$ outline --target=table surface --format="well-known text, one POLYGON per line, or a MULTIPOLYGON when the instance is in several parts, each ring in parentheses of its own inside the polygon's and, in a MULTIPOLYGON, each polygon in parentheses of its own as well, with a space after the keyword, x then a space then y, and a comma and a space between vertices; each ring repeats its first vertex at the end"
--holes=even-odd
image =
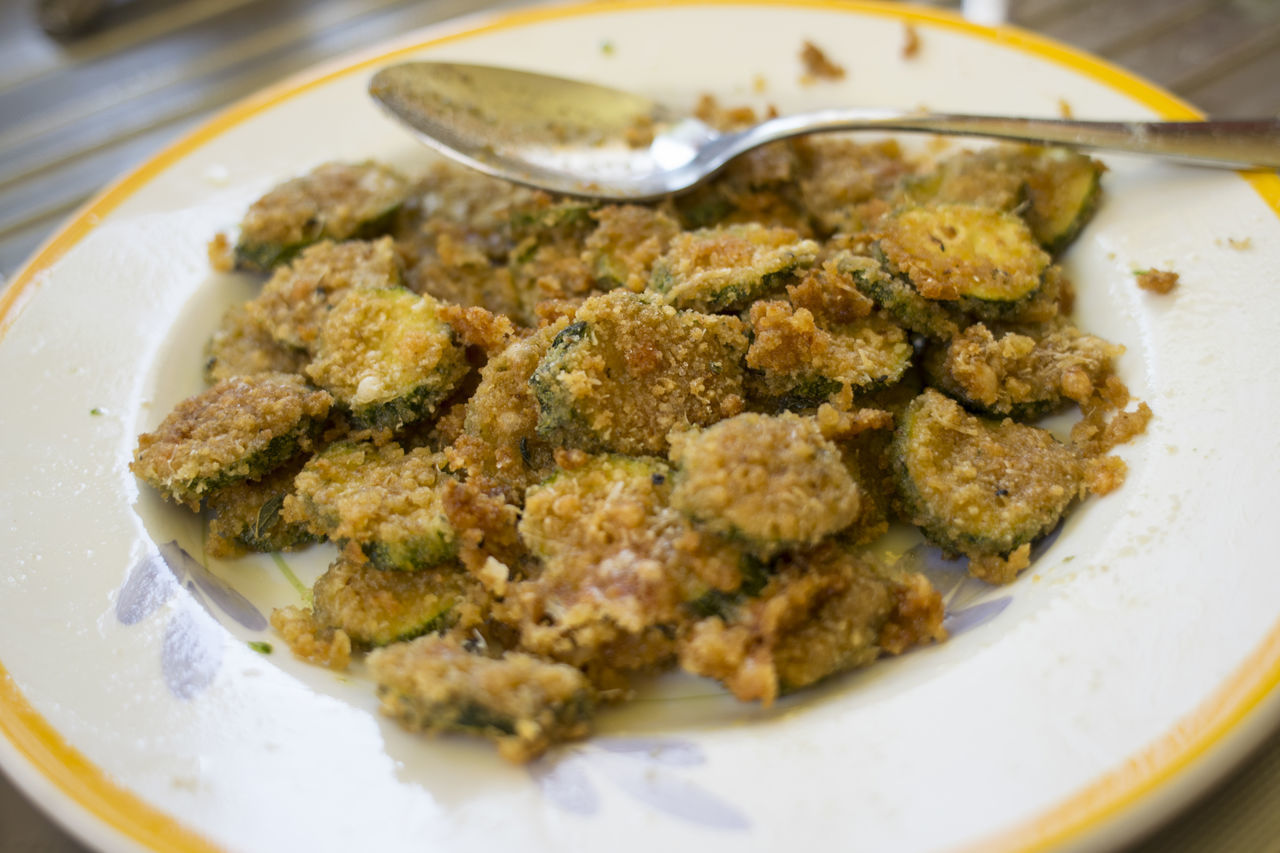
MULTIPOLYGON (((224 105, 317 61, 470 11, 521 5, 520 0, 478 3, 467 0, 103 0, 104 11, 94 28, 76 37, 51 38, 37 25, 36 0, 5 0, 0 3, 0 286, 63 220, 110 179, 141 162, 224 105)), ((1212 117, 1280 116, 1280 0, 967 0, 966 13, 989 21, 1000 18, 1095 53, 1174 92, 1212 117)), ((1278 732, 1213 792, 1129 851, 1280 851, 1280 736, 1278 732)), ((84 853, 84 848, 51 822, 0 774, 0 850, 84 853)), ((931 5, 959 8, 955 1, 931 5)))

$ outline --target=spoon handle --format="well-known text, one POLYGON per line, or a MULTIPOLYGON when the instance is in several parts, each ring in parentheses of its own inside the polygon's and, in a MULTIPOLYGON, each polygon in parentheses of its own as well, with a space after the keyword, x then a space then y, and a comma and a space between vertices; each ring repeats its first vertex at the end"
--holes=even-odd
POLYGON ((941 134, 979 136, 1041 144, 1157 155, 1208 165, 1242 169, 1257 168, 1280 169, 1280 120, 1268 119, 1160 122, 1156 121, 1093 121, 942 114, 915 114, 890 111, 833 109, 772 119, 741 133, 752 138, 745 147, 755 147, 763 142, 822 130, 857 130, 914 131, 941 134))

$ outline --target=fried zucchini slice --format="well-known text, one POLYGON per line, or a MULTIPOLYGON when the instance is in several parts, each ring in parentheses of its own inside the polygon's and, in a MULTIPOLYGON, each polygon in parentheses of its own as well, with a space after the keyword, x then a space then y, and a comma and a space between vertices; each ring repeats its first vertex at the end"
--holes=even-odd
POLYGON ((853 550, 830 544, 781 558, 759 595, 745 600, 729 617, 715 615, 692 624, 679 638, 679 664, 685 671, 719 680, 741 701, 758 701, 767 706, 778 697, 845 671, 868 665, 884 654, 898 654, 913 646, 944 638, 942 598, 922 574, 892 574, 858 558, 853 550))
POLYGON ((930 384, 962 403, 970 411, 1025 420, 1044 416, 1062 407, 1068 400, 1084 404, 1112 372, 1113 361, 1125 348, 1084 333, 1069 324, 1061 323, 1035 336, 1008 331, 998 337, 982 323, 970 327, 943 346, 932 347, 922 361, 930 384))
POLYGON ((206 508, 209 513, 207 552, 216 557, 234 557, 246 551, 269 552, 296 550, 322 540, 304 524, 286 521, 281 514, 285 498, 293 492, 293 480, 305 461, 303 456, 258 479, 237 482, 211 493, 206 500, 206 508))
POLYGON ((916 203, 966 203, 1019 213, 1026 221, 1037 240, 1050 253, 1057 254, 1071 242, 1096 210, 1105 166, 1100 162, 1081 153, 1062 148, 996 146, 976 151, 966 151, 946 159, 933 172, 905 181, 904 194, 916 203))
POLYGON ((1051 259, 1037 244, 1024 222, 1014 215, 982 207, 967 205, 939 205, 906 209, 888 219, 877 234, 873 250, 878 258, 928 300, 961 301, 965 308, 976 313, 1010 314, 1038 291, 1051 259))
POLYGON ((264 326, 251 316, 246 304, 241 303, 228 309, 206 346, 205 379, 210 384, 232 377, 272 372, 300 374, 307 361, 305 352, 279 343, 264 326))
POLYGON ((351 541, 357 544, 372 564, 379 569, 407 571, 448 561, 457 553, 456 534, 445 513, 441 493, 445 458, 422 447, 406 452, 393 442, 379 447, 367 442, 337 442, 309 460, 294 480, 295 493, 284 500, 284 520, 307 525, 311 531, 344 546, 351 541))
POLYGON ((829 134, 815 134, 794 140, 799 163, 798 184, 804 206, 820 234, 827 235, 837 232, 851 234, 860 232, 871 226, 890 207, 888 202, 902 177, 910 168, 897 141, 889 140, 866 144, 847 137, 829 134))
POLYGON ((402 274, 395 245, 389 237, 373 241, 321 242, 306 249, 293 261, 276 269, 257 297, 246 304, 248 315, 282 344, 314 355, 322 326, 330 311, 352 289, 391 289, 402 284, 402 274))
POLYGON ((670 503, 704 529, 742 542, 753 554, 766 558, 785 550, 814 545, 827 536, 851 525, 858 518, 861 492, 843 462, 839 449, 824 437, 815 420, 787 412, 776 416, 746 413, 719 422, 707 428, 676 433, 671 438, 670 460, 677 467, 670 503))
POLYGON ((994 146, 987 148, 961 151, 946 158, 929 172, 906 176, 902 183, 902 195, 911 205, 948 204, 964 204, 987 207, 1006 212, 1014 212, 1027 201, 1026 164, 1018 148, 994 146))
POLYGON ((1096 210, 1101 196, 1101 178, 1106 168, 1101 162, 1081 153, 1061 148, 1042 148, 1028 151, 1031 167, 1027 179, 1027 195, 1030 203, 1023 214, 1036 238, 1052 254, 1058 254, 1075 239, 1096 210))
POLYGON ((448 563, 412 571, 385 571, 358 556, 353 557, 349 549, 341 554, 315 582, 313 588, 313 615, 320 625, 344 631, 355 645, 368 648, 384 646, 448 628, 457 621, 463 606, 478 589, 478 584, 456 564, 448 563))
POLYGON ((651 295, 618 290, 588 299, 578 308, 573 322, 558 333, 529 380, 539 407, 538 434, 557 444, 578 449, 636 454, 664 454, 667 433, 679 426, 709 424, 743 410, 743 360, 748 346, 743 324, 738 318, 677 310, 651 295))
POLYGON ((379 649, 368 657, 369 670, 377 684, 382 711, 409 729, 433 733, 460 732, 479 735, 495 741, 501 756, 517 763, 534 759, 554 743, 580 738, 589 733, 596 705, 588 679, 576 667, 541 660, 529 654, 510 652, 496 659, 469 652, 454 638, 429 636, 379 649))
POLYGON ((597 226, 584 241, 582 257, 592 270, 598 287, 608 289, 622 286, 634 291, 643 290, 650 278, 653 265, 667 249, 671 241, 680 231, 678 223, 668 215, 654 208, 637 205, 607 205, 591 212, 597 226))
POLYGON ((452 328, 440 318, 439 303, 431 297, 417 295, 405 289, 349 290, 328 313, 321 330, 315 358, 305 371, 319 385, 328 390, 350 414, 353 428, 398 428, 432 414, 469 370, 464 348, 457 343, 452 328))
POLYGON ((812 312, 804 308, 794 309, 787 302, 761 300, 751 306, 750 319, 754 336, 745 361, 753 372, 748 379, 753 398, 768 401, 775 409, 796 409, 816 406, 846 387, 855 393, 866 393, 898 382, 910 367, 914 351, 903 328, 876 314, 850 322, 820 326, 812 312))
POLYGON ((311 388, 302 377, 293 374, 265 373, 225 379, 203 392, 180 402, 153 432, 140 435, 130 468, 136 475, 168 499, 197 510, 203 497, 234 482, 263 476, 305 448, 318 431, 334 400, 329 393, 311 388))
POLYGON ((743 308, 759 297, 778 290, 798 272, 812 265, 818 255, 818 243, 800 237, 793 229, 747 223, 680 233, 672 240, 669 248, 653 265, 649 288, 663 296, 666 302, 677 307, 712 312, 734 311, 743 308))
POLYGON ((852 277, 859 291, 869 298, 895 321, 910 331, 928 338, 945 340, 956 334, 968 322, 955 303, 933 301, 922 296, 906 278, 891 273, 882 262, 870 257, 850 256, 840 259, 840 268, 852 277))
POLYGON ((971 557, 971 570, 995 582, 1010 582, 1016 574, 1017 563, 1001 569, 998 563, 986 558, 1006 558, 1056 527, 1067 507, 1082 494, 1084 465, 1078 454, 1044 430, 1014 422, 986 420, 965 412, 956 402, 929 388, 909 405, 896 430, 893 447, 893 467, 900 498, 909 520, 938 546, 971 557))
POLYGON ((539 409, 529 380, 557 334, 568 322, 560 321, 529 336, 512 342, 504 351, 489 359, 480 372, 480 382, 466 404, 462 436, 454 442, 453 453, 459 460, 456 464, 475 476, 483 476, 506 487, 514 498, 521 498, 528 487, 548 477, 554 469, 551 446, 537 434, 539 409))
MULTIPOLYGON (((520 595, 531 623, 522 634, 526 649, 554 654, 557 643, 546 641, 549 633, 557 640, 576 629, 607 622, 636 638, 655 626, 671 631, 684 616, 686 605, 715 590, 728 594, 743 587, 748 566, 738 545, 699 533, 682 514, 671 507, 672 469, 663 459, 605 454, 578 459, 573 468, 560 470, 545 482, 529 488, 518 530, 523 543, 543 562, 542 574, 526 584, 520 595)), ((596 641, 589 633, 575 638, 579 649, 596 641)))
POLYGON ((320 165, 307 174, 279 185, 251 205, 240 225, 240 235, 235 250, 236 267, 244 270, 267 271, 290 260, 308 246, 325 239, 337 241, 378 236, 387 233, 393 225, 395 214, 408 194, 408 185, 404 178, 386 166, 371 162, 355 164, 333 162, 320 165))

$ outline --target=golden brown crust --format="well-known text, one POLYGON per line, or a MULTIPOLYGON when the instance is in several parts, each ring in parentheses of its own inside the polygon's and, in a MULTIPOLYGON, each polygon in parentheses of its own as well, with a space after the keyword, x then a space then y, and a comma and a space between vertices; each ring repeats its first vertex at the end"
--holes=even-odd
POLYGON ((824 437, 815 420, 788 413, 777 416, 744 413, 704 429, 673 434, 669 456, 678 469, 670 503, 704 529, 743 542, 754 552, 766 558, 781 550, 813 545, 855 522, 860 509, 860 492, 841 459, 838 448, 824 437))
POLYGON ((1136 279, 1138 287, 1149 292, 1159 294, 1168 294, 1176 287, 1179 281, 1179 275, 1175 272, 1165 271, 1157 269, 1150 269, 1138 273, 1136 279))
POLYGON ((549 440, 566 446, 634 454, 664 454, 669 431, 678 427, 709 424, 743 410, 743 357, 748 347, 743 324, 738 318, 680 311, 646 295, 615 291, 589 299, 576 311, 574 324, 562 330, 532 377, 540 408, 538 432, 549 440))
POLYGON ((288 181, 273 189, 251 205, 240 225, 240 244, 251 246, 269 244, 284 247, 299 246, 321 238, 344 240, 355 235, 368 223, 395 208, 404 198, 406 187, 404 179, 389 168, 375 163, 355 164, 333 162, 320 165, 304 176, 288 181))
POLYGON ((942 598, 921 575, 890 578, 842 548, 826 546, 789 557, 781 564, 757 598, 749 599, 730 622, 717 615, 691 625, 680 641, 680 665, 688 671, 720 680, 739 700, 770 704, 783 692, 801 688, 843 671, 869 664, 884 652, 898 654, 912 645, 944 638, 942 598))
POLYGON ((373 242, 353 241, 343 243, 321 242, 306 250, 288 266, 278 268, 264 286, 258 297, 247 304, 248 315, 283 345, 315 352, 321 328, 328 313, 349 290, 357 288, 383 288, 398 285, 401 279, 399 261, 390 237, 373 242))
POLYGON ((154 431, 140 436, 130 469, 167 498, 195 509, 207 493, 231 482, 265 474, 306 445, 313 428, 327 415, 333 398, 328 393, 310 388, 301 377, 292 374, 266 373, 253 376, 229 378, 180 403, 154 431))
POLYGON ((300 659, 338 671, 345 670, 350 662, 352 648, 350 639, 344 631, 323 625, 316 621, 311 611, 296 607, 290 606, 273 610, 270 619, 271 626, 290 648, 294 655, 300 659))

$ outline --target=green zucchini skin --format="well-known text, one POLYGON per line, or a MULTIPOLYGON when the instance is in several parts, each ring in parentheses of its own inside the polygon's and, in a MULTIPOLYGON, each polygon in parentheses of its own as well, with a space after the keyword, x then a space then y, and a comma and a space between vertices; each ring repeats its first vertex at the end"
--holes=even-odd
POLYGON ((330 392, 349 415, 354 429, 397 429, 431 415, 470 370, 463 347, 458 343, 451 327, 441 319, 437 300, 400 288, 368 288, 348 291, 329 312, 321 329, 315 359, 305 368, 310 377, 330 392))
POLYGON ((377 650, 368 657, 368 666, 376 682, 383 711, 411 730, 434 733, 455 732, 476 735, 495 741, 501 754, 510 760, 527 761, 540 755, 553 744, 582 737, 590 731, 596 707, 595 693, 581 670, 565 664, 546 661, 525 653, 507 652, 501 657, 489 657, 469 651, 454 637, 424 636, 406 643, 399 643, 377 650))
POLYGON ((986 420, 967 413, 954 401, 933 390, 927 390, 907 407, 895 432, 891 453, 894 477, 905 514, 931 541, 946 549, 972 557, 1003 556, 1049 532, 1060 521, 1067 508, 1082 492, 1083 465, 1076 453, 1043 430, 1009 421, 986 420))
POLYGON ((363 648, 381 647, 445 629, 455 622, 457 605, 468 595, 469 576, 458 566, 451 564, 409 572, 385 571, 371 563, 353 559, 345 551, 315 582, 312 592, 314 617, 320 625, 345 631, 354 643, 363 648))
POLYGON ((1097 209, 1101 196, 1101 179, 1106 168, 1100 161, 1070 149, 1027 146, 994 146, 976 151, 964 151, 946 159, 930 173, 909 178, 904 182, 903 196, 916 204, 962 203, 984 206, 1017 214, 1024 219, 1040 245, 1052 255, 1058 255, 1075 239, 1097 209))
POLYGON ((408 181, 388 167, 374 162, 356 163, 324 163, 304 175, 278 185, 252 204, 240 225, 240 235, 233 252, 237 269, 258 272, 268 272, 291 261, 308 247, 323 240, 340 241, 378 237, 391 232, 409 192, 408 181))
POLYGON ((886 219, 869 246, 869 259, 845 262, 859 289, 900 323, 915 332, 934 339, 947 339, 974 320, 1014 322, 1040 315, 1051 294, 1045 284, 1054 278, 1050 255, 1042 249, 1023 220, 1011 213, 961 203, 904 208, 886 219))
POLYGON ((672 239, 669 250, 653 264, 649 288, 675 307, 715 313, 740 310, 759 298, 779 290, 800 271, 812 265, 818 254, 818 245, 787 228, 768 227, 753 223, 710 228, 681 234, 672 239))
POLYGON ((374 567, 390 571, 412 571, 450 561, 457 553, 457 535, 443 507, 444 457, 420 447, 406 452, 393 442, 379 447, 367 442, 338 441, 310 459, 294 479, 294 494, 285 500, 284 516, 287 521, 306 523, 314 533, 343 546, 354 542, 374 567), (378 501, 369 501, 370 494, 378 494, 378 501))
POLYGON ((261 478, 309 447, 327 417, 334 398, 326 392, 316 390, 295 374, 271 373, 230 377, 179 403, 154 431, 140 436, 130 470, 167 498, 196 510, 206 496, 236 482, 261 478))

